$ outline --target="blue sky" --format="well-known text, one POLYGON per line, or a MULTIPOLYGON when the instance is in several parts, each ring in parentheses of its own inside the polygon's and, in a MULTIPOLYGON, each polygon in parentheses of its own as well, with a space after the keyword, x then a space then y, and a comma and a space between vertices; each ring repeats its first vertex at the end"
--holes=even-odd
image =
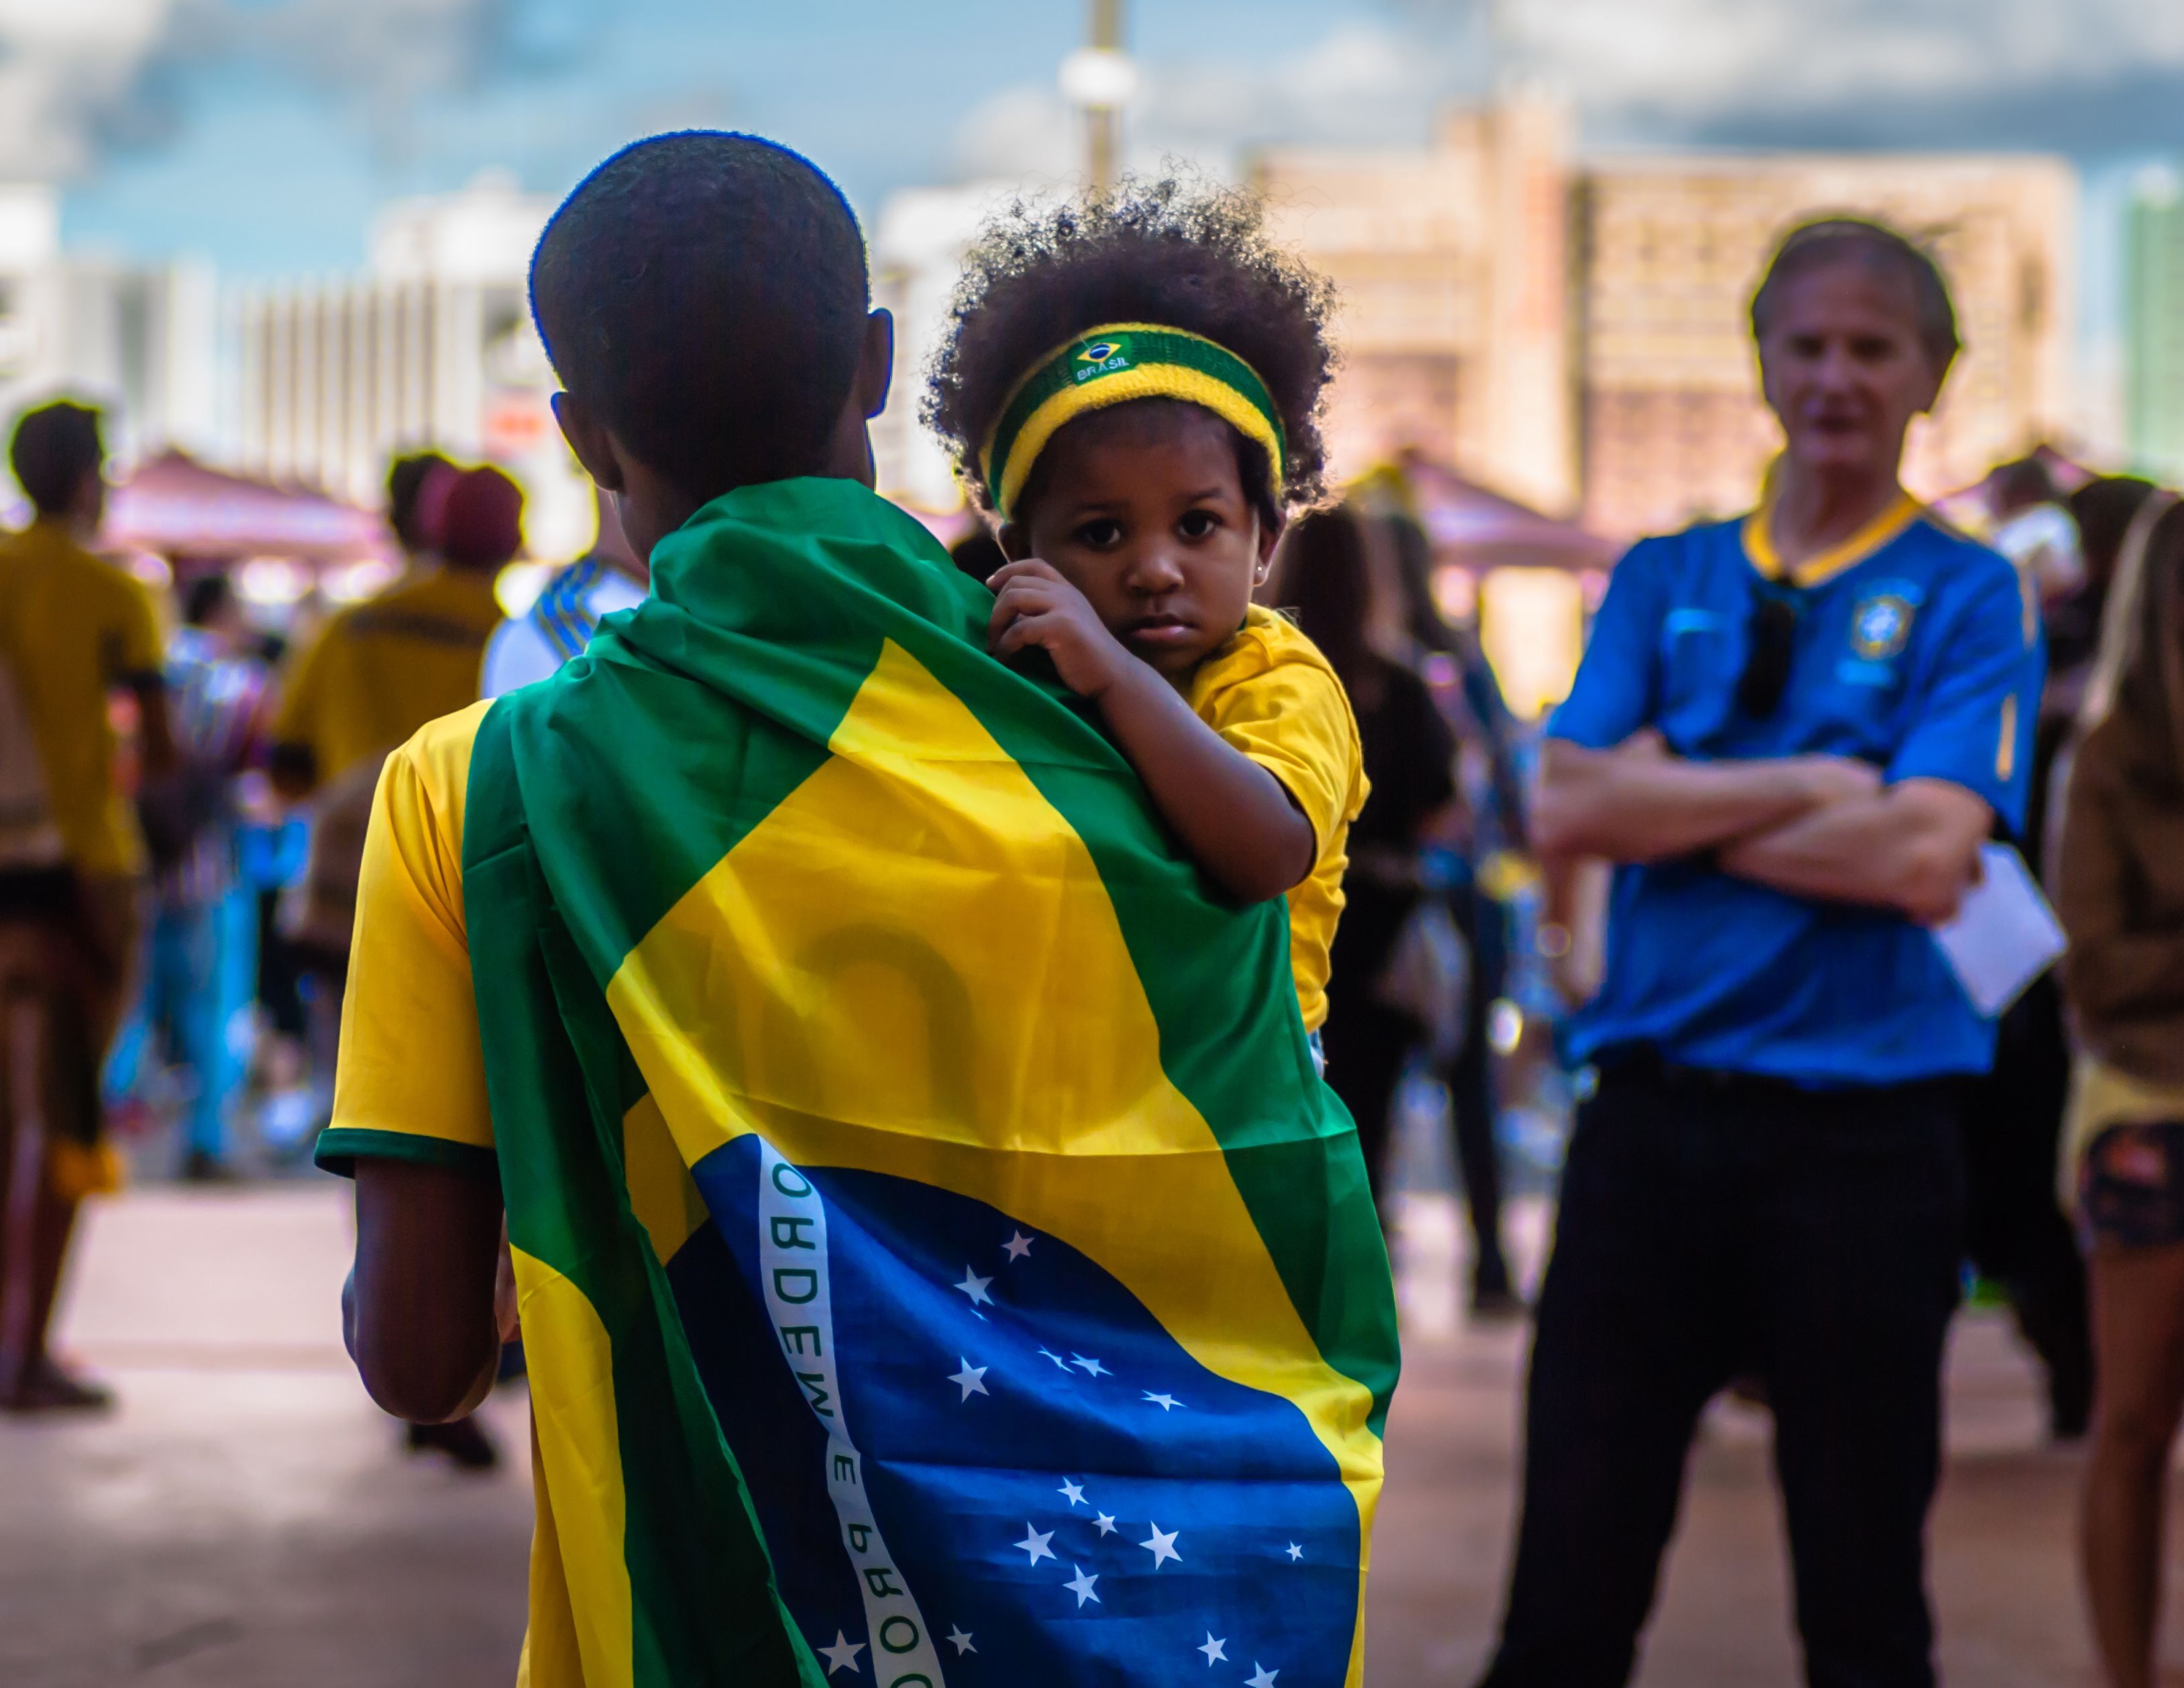
MULTIPOLYGON (((512 168, 529 188, 559 192, 620 142, 662 127, 702 124, 755 129, 804 149, 835 174, 866 214, 891 187, 961 175, 965 119, 1005 92, 1045 94, 1084 25, 1081 6, 963 0, 916 4, 834 0, 800 6, 635 0, 610 7, 574 0, 516 0, 505 5, 448 0, 428 9, 451 32, 471 14, 479 32, 455 44, 454 64, 405 73, 399 59, 434 56, 396 37, 343 42, 320 60, 289 44, 176 43, 157 58, 136 95, 156 114, 143 135, 111 120, 64 200, 68 237, 141 253, 201 250, 234 276, 343 269, 360 260, 370 209, 389 196, 453 187, 488 165, 512 168)), ((1149 64, 1213 66, 1246 78, 1276 68, 1350 15, 1377 24, 1384 9, 1303 0, 1194 0, 1190 5, 1139 7, 1132 44, 1149 64)), ((278 14, 282 0, 229 1, 238 16, 278 14)))
MULTIPOLYGON (((1078 0, 0 0, 0 173, 62 179, 67 238, 144 257, 200 253, 231 279, 348 270, 361 262, 372 210, 390 198, 457 187, 486 167, 510 168, 532 190, 558 194, 620 142, 664 127, 702 124, 747 127, 798 145, 833 172, 868 218, 892 187, 971 175, 1067 171, 1076 157, 1073 126, 1054 92, 1055 67, 1084 26, 1078 0)), ((1510 74, 1545 81, 1573 98, 1586 145, 2004 147, 2064 150, 2088 169, 2085 304, 2097 339, 2111 320, 2116 190, 2139 159, 2184 148, 2184 3, 2151 0, 1492 0, 1502 33, 1489 51, 1486 0, 1134 0, 1128 36, 1147 83, 1129 123, 1139 159, 1182 154, 1222 168, 1256 142, 1416 144, 1437 104, 1510 74)))

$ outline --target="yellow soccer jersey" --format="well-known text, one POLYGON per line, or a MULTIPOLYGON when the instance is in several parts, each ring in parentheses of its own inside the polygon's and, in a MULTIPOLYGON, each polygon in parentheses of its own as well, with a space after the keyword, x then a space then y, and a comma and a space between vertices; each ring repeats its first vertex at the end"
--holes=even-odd
POLYGON ((338 613, 299 658, 287 679, 274 738, 278 743, 309 745, 315 756, 317 781, 329 783, 354 765, 404 742, 425 722, 460 710, 477 698, 483 648, 502 618, 489 573, 443 569, 398 582, 377 597, 338 613))
POLYGON ((1318 851, 1311 874, 1288 893, 1293 973, 1306 1028, 1316 1030, 1326 1019, 1330 948, 1342 908, 1347 833, 1368 794, 1359 733, 1346 693, 1327 659, 1294 623, 1256 604, 1239 632, 1206 660, 1193 677, 1188 699, 1193 710, 1232 746, 1269 771, 1294 798, 1313 827, 1318 851))
POLYGON ((47 784, 49 802, 68 856, 81 872, 101 877, 141 872, 143 851, 133 816, 114 777, 115 738, 108 716, 108 693, 127 680, 160 675, 163 665, 159 624, 150 594, 134 576, 77 545, 64 522, 41 519, 20 532, 0 538, 0 648, 20 693, 47 784))

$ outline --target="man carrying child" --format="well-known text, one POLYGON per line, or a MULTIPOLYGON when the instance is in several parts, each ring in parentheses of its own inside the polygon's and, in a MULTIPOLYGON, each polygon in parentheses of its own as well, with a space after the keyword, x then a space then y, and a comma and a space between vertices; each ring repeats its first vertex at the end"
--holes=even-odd
MULTIPOLYGON (((1340 850, 1355 738, 1259 749, 1125 677, 1080 616, 1051 673, 989 655, 989 622, 1017 625, 910 519, 873 496, 866 423, 886 400, 892 325, 870 307, 862 240, 838 191, 802 158, 749 136, 688 133, 638 144, 595 170, 549 224, 532 266, 533 309, 560 376, 562 428, 651 566, 652 593, 551 679, 429 725, 387 762, 362 874, 339 1096, 320 1155, 359 1181, 351 1344, 374 1396, 408 1418, 451 1418, 482 1396, 506 1322, 495 1279, 504 1212, 532 1383, 539 1482, 525 1680, 532 1685, 1152 1680, 1219 1663, 1250 1684, 1361 1681, 1363 1574, 1396 1355, 1386 1262, 1352 1128, 1314 1071, 1283 900, 1340 850), (1170 755, 1240 794, 1265 836, 1223 835, 1156 766, 1170 755), (1106 665, 1096 706, 1073 695, 1084 649, 1106 665), (1122 687, 1158 727, 1094 716, 1122 687)), ((1233 504, 1247 538, 1221 543, 1201 610, 1160 609, 1206 647, 1165 676, 1179 698, 1223 659, 1316 671, 1275 630, 1253 631, 1225 588, 1319 467, 1275 395, 1301 391, 1234 354, 1199 406, 1256 444, 1190 505, 1233 504)), ((1154 562, 1203 585, 1201 554, 1154 562)))

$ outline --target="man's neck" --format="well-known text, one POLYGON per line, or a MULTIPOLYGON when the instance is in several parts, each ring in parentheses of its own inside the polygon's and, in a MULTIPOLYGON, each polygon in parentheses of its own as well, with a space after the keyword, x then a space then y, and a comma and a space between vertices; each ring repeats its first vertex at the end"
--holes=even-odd
POLYGON ((1896 504, 1904 493, 1896 472, 1840 471, 1830 473, 1800 468, 1786 460, 1779 466, 1777 482, 1769 506, 1769 535, 1786 570, 1851 538, 1896 504))
POLYGON ((79 547, 88 547, 97 537, 96 522, 86 522, 73 514, 64 511, 53 513, 37 513, 33 515, 33 526, 43 527, 64 537, 79 547))

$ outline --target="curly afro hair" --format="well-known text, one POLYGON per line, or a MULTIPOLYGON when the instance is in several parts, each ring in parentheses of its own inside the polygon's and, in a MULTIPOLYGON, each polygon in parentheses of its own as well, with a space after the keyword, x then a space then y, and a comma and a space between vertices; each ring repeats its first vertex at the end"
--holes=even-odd
MULTIPOLYGON (((1167 178, 1151 182, 1128 178, 1111 192, 1058 204, 1020 199, 991 219, 970 251, 953 301, 948 331, 931 368, 922 419, 950 448, 964 483, 982 507, 991 510, 993 495, 979 470, 980 452, 1016 385, 1045 355, 1083 331, 1109 322, 1148 322, 1184 330, 1219 343, 1250 365, 1262 379, 1280 417, 1287 458, 1280 504, 1295 511, 1323 501, 1327 456, 1318 423, 1322 396, 1337 361, 1329 328, 1336 298, 1333 283, 1273 244, 1265 229, 1262 203, 1246 190, 1167 178)), ((1279 516, 1264 451, 1237 434, 1246 489, 1268 517, 1279 516)), ((1036 472, 1022 503, 1036 497, 1036 472)))

